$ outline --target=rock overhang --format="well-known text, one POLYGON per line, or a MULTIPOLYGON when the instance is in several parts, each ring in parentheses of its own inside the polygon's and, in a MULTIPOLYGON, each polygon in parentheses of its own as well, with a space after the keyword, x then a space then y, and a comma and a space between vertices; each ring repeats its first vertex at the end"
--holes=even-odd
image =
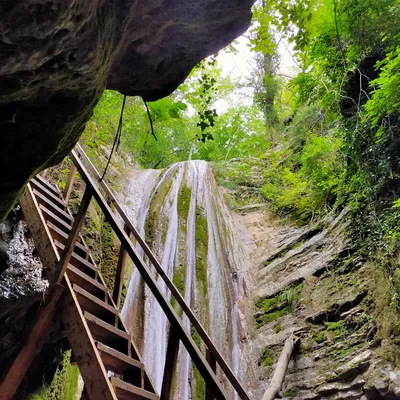
POLYGON ((30 177, 41 170, 61 161, 76 143, 104 89, 109 88, 125 94, 142 96, 146 100, 155 100, 171 93, 187 76, 193 67, 202 59, 224 47, 246 30, 250 24, 252 0, 199 0, 195 2, 186 0, 150 0, 146 2, 122 0, 14 0, 0 3, 0 220, 6 215, 30 177))

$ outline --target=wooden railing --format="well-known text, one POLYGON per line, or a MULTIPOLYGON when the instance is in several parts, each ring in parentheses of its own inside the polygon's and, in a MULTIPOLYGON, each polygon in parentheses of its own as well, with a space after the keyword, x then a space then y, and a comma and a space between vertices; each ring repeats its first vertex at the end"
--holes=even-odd
MULTIPOLYGON (((121 242, 113 295, 114 300, 119 306, 126 257, 129 256, 137 268, 143 279, 158 302, 170 323, 170 329, 161 395, 161 399, 168 400, 172 399, 172 385, 180 342, 183 344, 206 383, 206 400, 217 399, 228 399, 226 394, 216 375, 216 370, 218 365, 241 400, 250 400, 242 386, 225 360, 219 352, 209 336, 173 283, 163 270, 159 262, 126 215, 109 188, 88 158, 79 144, 70 154, 73 163, 63 196, 67 201, 71 193, 75 175, 77 170, 86 184, 85 193, 80 207, 76 216, 68 242, 69 248, 73 249, 82 225, 87 210, 92 197, 96 200, 106 219, 121 242), (207 355, 203 355, 193 340, 190 333, 185 330, 182 321, 157 283, 143 259, 138 252, 130 239, 130 235, 132 235, 159 275, 172 295, 175 299, 204 343, 207 355), (122 220, 124 225, 121 227, 117 220, 117 214, 122 220)), ((72 252, 65 251, 59 265, 60 270, 64 272, 72 253, 72 252)))

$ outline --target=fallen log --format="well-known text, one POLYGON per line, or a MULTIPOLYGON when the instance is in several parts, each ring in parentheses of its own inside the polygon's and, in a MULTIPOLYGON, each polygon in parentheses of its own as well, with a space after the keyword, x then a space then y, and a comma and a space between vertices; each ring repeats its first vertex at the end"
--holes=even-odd
POLYGON ((268 387, 261 400, 274 400, 281 388, 285 377, 290 360, 297 345, 300 339, 293 334, 286 340, 278 361, 275 368, 272 378, 268 387))

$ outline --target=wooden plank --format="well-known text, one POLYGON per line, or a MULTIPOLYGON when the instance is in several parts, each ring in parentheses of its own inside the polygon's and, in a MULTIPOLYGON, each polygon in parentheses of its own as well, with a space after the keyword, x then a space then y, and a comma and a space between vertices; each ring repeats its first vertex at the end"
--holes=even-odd
POLYGON ((92 278, 83 272, 79 269, 70 264, 69 264, 67 268, 67 273, 71 282, 81 287, 88 292, 104 300, 106 294, 107 296, 108 294, 107 288, 97 280, 92 278))
POLYGON ((79 301, 81 308, 86 311, 100 318, 109 323, 115 323, 115 319, 119 316, 119 311, 114 307, 106 303, 75 284, 74 283, 73 289, 79 301))
POLYGON ((39 205, 37 202, 30 184, 28 184, 24 193, 20 198, 20 204, 24 213, 25 220, 32 235, 34 243, 42 262, 45 272, 46 278, 49 279, 50 284, 55 282, 57 275, 56 267, 58 260, 57 256, 58 252, 54 244, 51 240, 51 235, 43 217, 39 210, 39 205))
POLYGON ((46 207, 43 204, 39 205, 41 211, 44 215, 44 219, 51 222, 60 229, 64 231, 64 232, 68 232, 72 229, 72 225, 71 225, 60 218, 46 207))
POLYGON ((207 347, 213 355, 224 373, 242 400, 250 400, 244 389, 227 363, 214 344, 210 337, 187 304, 177 288, 166 274, 161 265, 146 243, 130 221, 115 198, 112 192, 101 178, 97 170, 90 161, 79 144, 77 144, 74 151, 70 152, 74 163, 78 163, 81 175, 85 180, 89 180, 94 184, 82 163, 81 159, 84 159, 86 164, 106 194, 108 202, 112 203, 125 224, 127 225, 130 231, 149 259, 154 266, 157 272, 179 304, 193 326, 197 331, 207 347), (87 179, 83 176, 86 175, 87 179))
MULTIPOLYGON (((68 240, 69 237, 69 233, 67 233, 61 230, 51 222, 50 221, 46 221, 47 226, 50 228, 52 238, 64 244, 66 244, 68 240)), ((79 234, 76 243, 75 241, 74 252, 79 253, 83 256, 87 256, 89 249, 87 248, 82 244, 77 241, 80 239, 79 234)))
POLYGON ((81 373, 90 399, 103 400, 118 400, 108 378, 107 373, 103 365, 95 344, 91 337, 90 331, 85 319, 79 306, 79 303, 69 281, 68 276, 64 276, 70 296, 66 296, 64 304, 64 323, 67 329, 68 337, 81 373))
POLYGON ((72 165, 70 169, 70 170, 67 181, 64 191, 63 196, 66 204, 68 204, 73 187, 73 182, 74 184, 77 169, 76 169, 75 165, 72 165))
POLYGON ((120 338, 124 339, 130 343, 131 339, 131 335, 127 332, 123 330, 119 329, 112 325, 107 323, 89 312, 85 311, 84 315, 88 322, 89 326, 98 326, 103 332, 99 337, 99 341, 103 341, 104 337, 106 339, 112 338, 113 335, 119 336, 120 338))
POLYGON ((76 243, 84 221, 85 216, 92 198, 92 191, 90 188, 86 188, 82 201, 77 214, 71 231, 67 241, 65 245, 65 248, 60 258, 60 260, 57 266, 57 270, 59 271, 59 276, 57 282, 61 282, 64 276, 66 270, 71 258, 76 243))
POLYGON ((69 223, 73 221, 73 217, 45 196, 41 193, 36 190, 37 189, 32 189, 38 203, 44 205, 54 213, 64 220, 64 221, 69 223))
POLYGON ((34 188, 39 192, 48 198, 60 207, 64 208, 65 210, 66 206, 66 205, 63 199, 57 193, 57 195, 47 188, 37 180, 33 177, 30 182, 33 188, 34 188))
MULTIPOLYGON (((93 190, 93 195, 108 221, 118 237, 127 252, 140 272, 143 279, 157 300, 167 317, 178 333, 181 340, 199 371, 213 392, 217 400, 226 400, 227 397, 222 386, 191 337, 184 328, 180 319, 165 296, 135 248, 127 235, 116 221, 114 214, 90 176, 87 173, 82 163, 73 151, 71 156, 81 176, 89 187, 93 190)), ((242 399, 249 400, 243 389, 244 395, 239 393, 242 399)), ((183 299, 187 309, 188 307, 183 299)), ((233 374, 231 375, 236 379, 233 374)))
POLYGON ((115 390, 117 394, 119 400, 144 400, 148 399, 151 400, 158 400, 161 398, 157 394, 149 392, 145 390, 129 384, 118 379, 114 377, 111 377, 111 383, 115 390))
MULTIPOLYGON (((123 283, 123 279, 125 270, 126 258, 127 254, 122 245, 121 244, 118 260, 116 274, 114 283, 113 294, 113 299, 115 304, 118 309, 120 305, 123 283)), ((125 223, 124 229, 129 237, 129 230, 125 223)))
MULTIPOLYGON (((93 264, 74 252, 71 257, 70 264, 76 267, 81 270, 86 274, 90 276, 90 271, 92 272, 94 277, 99 271, 97 267, 93 264)), ((61 250, 64 250, 65 248, 64 244, 61 243, 56 240, 54 240, 54 242, 55 246, 61 250)))
POLYGON ((52 184, 47 180, 43 178, 40 174, 39 174, 35 176, 35 179, 42 183, 45 186, 50 190, 56 195, 60 195, 60 191, 59 191, 58 187, 52 184))
POLYGON ((61 286, 57 284, 54 290, 43 309, 39 313, 34 324, 34 325, 21 350, 13 362, 9 370, 0 386, 0 400, 11 400, 17 390, 19 385, 26 374, 34 358, 41 348, 47 336, 57 308, 61 295, 65 289, 61 286))
POLYGON ((179 337, 177 332, 171 327, 169 334, 164 372, 160 400, 172 400, 173 392, 173 381, 175 374, 176 368, 179 349, 179 337))
POLYGON ((133 368, 139 369, 141 371, 144 367, 143 363, 128 356, 112 348, 101 343, 97 343, 97 348, 99 351, 102 359, 105 366, 109 366, 111 371, 121 375, 127 370, 133 368))
POLYGON ((110 312, 116 315, 118 315, 120 311, 113 306, 99 299, 84 289, 79 286, 75 284, 73 284, 73 289, 75 293, 81 295, 85 297, 89 300, 96 303, 96 304, 110 312))
MULTIPOLYGON (((217 369, 216 361, 214 357, 211 352, 207 349, 206 352, 206 359, 212 370, 213 370, 215 374, 217 369)), ((213 397, 212 391, 207 385, 206 388, 206 395, 205 399, 208 400, 214 400, 214 395, 213 397)))

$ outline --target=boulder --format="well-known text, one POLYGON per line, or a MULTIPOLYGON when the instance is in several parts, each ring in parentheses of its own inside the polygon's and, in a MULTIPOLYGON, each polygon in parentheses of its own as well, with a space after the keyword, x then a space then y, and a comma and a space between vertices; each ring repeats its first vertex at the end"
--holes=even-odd
POLYGON ((168 0, 150 0, 145 2, 125 0, 16 0, 0 2, 0 221, 4 217, 18 197, 26 182, 37 172, 61 161, 76 143, 97 102, 105 88, 117 90, 124 94, 141 96, 146 100, 155 100, 171 93, 185 78, 200 60, 222 48, 246 30, 250 23, 252 0, 200 0, 196 1, 168 0))

